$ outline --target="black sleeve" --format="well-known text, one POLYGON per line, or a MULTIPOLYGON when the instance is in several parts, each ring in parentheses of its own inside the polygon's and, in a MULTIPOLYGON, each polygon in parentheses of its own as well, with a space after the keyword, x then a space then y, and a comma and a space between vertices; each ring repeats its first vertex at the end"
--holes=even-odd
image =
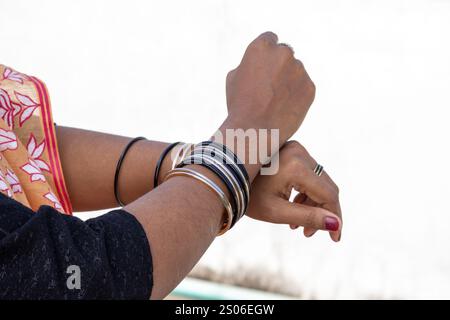
POLYGON ((0 299, 149 299, 153 283, 151 252, 145 232, 134 216, 123 210, 116 210, 96 218, 84 221, 72 216, 64 215, 49 206, 42 206, 35 212, 0 193, 0 299))

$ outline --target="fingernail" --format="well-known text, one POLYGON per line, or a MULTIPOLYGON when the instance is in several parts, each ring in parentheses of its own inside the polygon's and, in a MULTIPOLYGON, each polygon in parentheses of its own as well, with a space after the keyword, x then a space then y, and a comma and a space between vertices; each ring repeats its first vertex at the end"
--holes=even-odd
POLYGON ((331 231, 337 231, 339 228, 339 223, 337 219, 333 217, 325 217, 325 226, 326 230, 331 231))
POLYGON ((316 232, 316 231, 312 232, 311 234, 305 235, 308 239, 309 238, 313 236, 316 232))

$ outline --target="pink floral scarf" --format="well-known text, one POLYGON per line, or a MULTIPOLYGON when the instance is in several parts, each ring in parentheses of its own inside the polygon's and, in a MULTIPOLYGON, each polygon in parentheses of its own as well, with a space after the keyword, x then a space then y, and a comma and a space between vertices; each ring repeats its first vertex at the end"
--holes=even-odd
POLYGON ((72 214, 72 209, 64 179, 58 151, 54 125, 51 112, 51 107, 47 89, 43 82, 34 77, 25 75, 0 64, 0 192, 18 201, 36 211, 42 205, 49 205, 63 213, 72 214))

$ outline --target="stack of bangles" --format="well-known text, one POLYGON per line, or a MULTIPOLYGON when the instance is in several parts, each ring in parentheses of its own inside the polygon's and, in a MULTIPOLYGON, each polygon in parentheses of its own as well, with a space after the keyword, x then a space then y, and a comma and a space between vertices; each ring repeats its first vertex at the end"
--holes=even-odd
MULTIPOLYGON (((163 178, 163 182, 175 176, 186 176, 201 182, 217 195, 220 199, 225 208, 225 218, 221 229, 218 235, 222 235, 235 225, 238 220, 246 213, 250 197, 250 184, 248 174, 244 166, 237 156, 224 145, 211 141, 205 141, 196 145, 188 143, 176 142, 169 145, 162 153, 156 165, 154 176, 154 187, 158 186, 158 181, 162 164, 167 155, 171 153, 172 164, 171 169, 163 178), (212 180, 194 169, 184 167, 193 164, 203 166, 215 174, 222 181, 230 195, 230 199, 228 199, 224 190, 212 180)), ((134 142, 142 139, 141 137, 131 140, 120 157, 116 171, 116 176, 114 184, 114 190, 117 201, 119 205, 123 205, 118 196, 117 187, 117 182, 120 166, 127 151, 134 142)))

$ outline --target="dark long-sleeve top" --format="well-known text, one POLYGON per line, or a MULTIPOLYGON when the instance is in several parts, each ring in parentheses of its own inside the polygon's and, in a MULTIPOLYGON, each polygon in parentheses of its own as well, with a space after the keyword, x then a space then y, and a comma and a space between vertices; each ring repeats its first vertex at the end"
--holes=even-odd
POLYGON ((116 210, 84 222, 76 217, 62 214, 48 206, 42 206, 35 212, 16 201, 7 197, 0 193, 0 299, 149 299, 153 283, 151 250, 145 232, 134 216, 123 210, 116 210))

